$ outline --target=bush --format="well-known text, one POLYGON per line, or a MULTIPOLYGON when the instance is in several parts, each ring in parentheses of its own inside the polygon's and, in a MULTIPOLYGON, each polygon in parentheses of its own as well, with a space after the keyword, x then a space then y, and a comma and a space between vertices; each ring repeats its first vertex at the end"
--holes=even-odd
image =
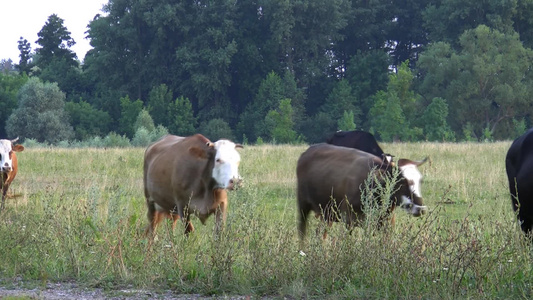
POLYGON ((126 135, 122 135, 122 136, 114 132, 112 132, 106 136, 103 141, 103 146, 106 147, 115 147, 122 148, 131 146, 130 140, 128 139, 126 135))
POLYGON ((149 132, 146 128, 141 126, 142 127, 138 128, 131 142, 132 145, 138 147, 145 147, 149 145, 152 141, 151 136, 151 132, 149 132))
POLYGON ((234 136, 232 131, 228 123, 222 119, 216 118, 218 119, 213 119, 208 122, 203 124, 200 128, 200 133, 204 135, 214 142, 222 138, 232 140, 234 140, 234 136))

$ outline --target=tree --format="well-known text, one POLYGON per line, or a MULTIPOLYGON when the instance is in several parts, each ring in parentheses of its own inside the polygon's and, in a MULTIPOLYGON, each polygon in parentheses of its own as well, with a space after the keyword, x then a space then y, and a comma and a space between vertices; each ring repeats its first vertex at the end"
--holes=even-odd
POLYGON ((169 118, 168 109, 172 102, 173 96, 171 91, 166 84, 160 84, 152 89, 150 92, 147 105, 148 111, 152 117, 155 124, 160 124, 164 126, 169 126, 169 118))
POLYGON ((373 105, 373 96, 380 90, 385 90, 389 79, 389 72, 390 58, 384 50, 372 50, 365 52, 357 52, 357 54, 351 57, 348 63, 346 73, 346 78, 350 84, 354 98, 359 100, 359 108, 361 111, 360 120, 362 127, 369 128, 368 123, 369 123, 368 116, 370 110, 373 105))
POLYGON ((56 143, 60 141, 72 139, 73 135, 73 130, 68 121, 68 116, 64 110, 65 102, 65 94, 61 92, 56 83, 43 83, 37 78, 30 78, 21 88, 18 94, 18 106, 7 120, 6 129, 8 136, 19 136, 24 139, 32 138, 40 142, 56 143))
POLYGON ((141 100, 131 101, 128 95, 120 99, 121 107, 121 115, 119 121, 119 132, 125 135, 130 138, 132 138, 135 132, 134 127, 135 122, 137 118, 143 107, 143 104, 141 100))
POLYGON ((168 117, 169 123, 168 128, 170 133, 185 136, 195 133, 197 123, 197 119, 193 113, 192 105, 188 98, 181 96, 176 99, 175 101, 170 103, 168 107, 168 117))
POLYGON ((65 110, 69 116, 75 133, 75 138, 78 140, 85 140, 97 136, 104 136, 109 132, 112 121, 108 113, 104 111, 96 109, 90 104, 85 101, 78 102, 66 102, 65 106, 65 110))
POLYGON ((0 72, 0 136, 5 137, 7 136, 5 129, 6 122, 9 117, 13 111, 17 106, 17 96, 21 87, 29 80, 28 76, 24 74, 22 75, 6 75, 0 72))
POLYGON ((234 140, 234 136, 229 124, 225 121, 219 118, 216 118, 201 124, 199 131, 202 134, 212 141, 214 142, 220 139, 225 139, 234 140))
POLYGON ((375 103, 370 112, 372 129, 378 133, 380 138, 384 141, 390 142, 397 139, 401 139, 405 137, 405 132, 406 122, 400 99, 396 93, 392 92, 379 91, 375 96, 375 103))
MULTIPOLYGON (((325 102, 319 110, 329 115, 333 120, 339 120, 343 116, 344 112, 351 111, 353 116, 351 121, 354 122, 359 123, 360 121, 359 117, 361 112, 359 108, 358 101, 354 96, 350 85, 348 80, 342 79, 337 83, 332 91, 328 96, 325 102)), ((335 131, 339 128, 324 128, 324 130, 335 131)))
POLYGON ((55 59, 63 60, 71 66, 77 66, 77 56, 70 48, 75 45, 75 41, 71 38, 70 34, 71 34, 63 24, 64 20, 60 18, 55 14, 49 16, 47 21, 38 34, 39 39, 35 42, 42 47, 36 49, 36 53, 39 58, 36 63, 42 70, 46 67, 55 59))
POLYGON ((156 129, 152 118, 147 110, 143 108, 139 114, 135 122, 134 126, 134 130, 137 131, 141 127, 145 128, 148 132, 151 132, 156 129))
POLYGON ((20 52, 19 56, 20 60, 18 66, 18 70, 20 73, 24 73, 29 74, 32 66, 30 61, 31 59, 31 45, 27 40, 22 38, 21 36, 18 42, 18 48, 20 52))
POLYGON ((455 50, 447 43, 438 43, 431 46, 420 58, 417 66, 422 79, 419 90, 425 98, 443 97, 449 105, 450 117, 448 121, 454 132, 463 132, 464 125, 470 122, 471 132, 477 139, 482 139, 487 128, 495 139, 507 138, 508 132, 500 131, 500 128, 512 128, 512 126, 502 126, 502 124, 511 123, 513 119, 518 119, 531 116, 532 108, 529 100, 533 95, 531 70, 533 61, 533 51, 524 47, 520 41, 517 34, 505 34, 482 25, 475 29, 466 31, 461 37, 459 42, 460 46, 459 50, 455 50))
POLYGON ((342 118, 337 121, 337 126, 338 130, 347 131, 352 131, 356 129, 356 125, 354 121, 354 115, 353 111, 344 111, 343 114, 342 118))
POLYGON ((271 71, 262 82, 255 97, 253 102, 249 103, 245 110, 240 117, 240 121, 237 128, 239 133, 244 135, 251 140, 254 141, 259 137, 266 138, 268 134, 264 122, 265 118, 269 111, 277 108, 281 100, 285 98, 282 80, 279 75, 271 71))
POLYGON ((81 70, 78 69, 78 63, 76 53, 69 48, 75 45, 75 41, 71 38, 70 33, 63 24, 64 20, 60 18, 55 14, 49 16, 47 21, 38 34, 39 39, 35 42, 42 47, 36 49, 36 54, 34 57, 34 63, 40 70, 37 74, 42 81, 57 82, 62 91, 65 92, 68 99, 75 100, 70 96, 81 90, 81 70))
POLYGON ((426 140, 431 141, 449 141, 454 139, 454 136, 449 127, 446 120, 448 116, 448 106, 445 100, 441 98, 435 97, 425 111, 421 119, 422 119, 424 125, 423 129, 426 140))
POLYGON ((518 1, 494 0, 481 1, 475 0, 465 0, 461 1, 453 0, 441 0, 436 3, 432 3, 426 7, 423 13, 424 26, 428 32, 429 39, 436 42, 440 41, 448 43, 455 47, 459 45, 459 37, 467 30, 472 30, 480 25, 484 25, 502 32, 510 34, 513 32, 513 19, 516 14, 518 1))
POLYGON ((265 118, 265 124, 267 128, 269 135, 270 140, 279 143, 292 143, 296 141, 297 133, 293 130, 294 124, 292 117, 293 117, 293 111, 290 99, 284 99, 280 101, 278 110, 270 110, 265 118))

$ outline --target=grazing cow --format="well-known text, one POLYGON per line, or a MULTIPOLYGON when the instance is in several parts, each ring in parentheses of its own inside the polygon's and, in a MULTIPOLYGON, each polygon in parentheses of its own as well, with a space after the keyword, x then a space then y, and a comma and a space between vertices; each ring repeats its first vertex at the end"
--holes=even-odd
POLYGON ((511 145, 507 153, 505 162, 513 208, 517 215, 521 228, 530 237, 533 230, 533 127, 524 134, 516 139, 511 145))
POLYGON ((2 201, 0 207, 1 212, 4 208, 5 204, 5 200, 9 187, 16 176, 18 169, 18 163, 17 156, 15 152, 21 152, 24 150, 24 146, 19 144, 15 145, 13 144, 19 139, 17 138, 13 140, 1 139, 0 142, 0 171, 2 174, 2 201))
POLYGON ((186 234, 193 231, 194 227, 190 221, 190 213, 196 214, 203 224, 208 217, 215 212, 217 233, 221 228, 226 218, 227 199, 227 189, 232 190, 240 184, 241 178, 238 172, 240 156, 235 148, 243 148, 241 144, 236 144, 228 140, 220 140, 213 143, 200 134, 187 137, 180 137, 168 134, 147 148, 144 155, 144 174, 143 178, 149 224, 145 233, 154 233, 159 222, 166 216, 173 218, 173 228, 180 217, 184 221, 186 234))
POLYGON ((380 146, 378 144, 374 136, 370 133, 365 131, 356 130, 354 131, 338 131, 331 137, 325 141, 329 144, 356 149, 366 152, 370 153, 381 158, 388 163, 392 163, 392 155, 384 153, 380 146))
MULTIPOLYGON (((297 191, 299 218, 299 232, 302 241, 306 233, 307 221, 308 214, 312 211, 318 216, 322 217, 330 225, 340 218, 346 222, 349 227, 360 224, 364 217, 364 210, 362 196, 362 191, 367 178, 372 178, 371 187, 383 186, 386 181, 396 182, 390 200, 380 199, 378 194, 368 195, 375 205, 381 205, 388 202, 390 207, 386 207, 386 219, 390 215, 396 206, 400 206, 413 216, 419 216, 428 210, 424 205, 420 189, 421 174, 416 167, 426 161, 418 162, 405 159, 398 160, 398 167, 385 163, 381 158, 366 152, 354 149, 326 144, 317 144, 309 147, 300 157, 297 164, 297 191)), ((382 224, 383 218, 378 223, 382 224)))

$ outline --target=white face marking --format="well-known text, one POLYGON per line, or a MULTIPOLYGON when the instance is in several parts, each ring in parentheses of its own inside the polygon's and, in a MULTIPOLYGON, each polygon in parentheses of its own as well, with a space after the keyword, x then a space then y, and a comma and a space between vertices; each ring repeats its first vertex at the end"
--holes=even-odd
POLYGON ((3 139, 1 140, 0 141, 0 171, 3 172, 8 172, 12 170, 12 160, 9 154, 12 150, 12 145, 11 141, 3 139))
POLYGON ((240 155, 236 149, 236 145, 232 142, 228 140, 220 140, 214 143, 214 147, 216 151, 215 160, 215 164, 212 172, 212 176, 215 180, 219 187, 232 189, 234 187, 234 183, 236 183, 241 180, 241 178, 238 172, 238 168, 240 163, 240 155))
POLYGON ((421 181, 422 175, 415 165, 413 164, 405 164, 407 165, 401 166, 399 166, 403 176, 410 182, 409 186, 412 193, 417 196, 421 198, 422 198, 421 190, 420 185, 421 187, 421 181))

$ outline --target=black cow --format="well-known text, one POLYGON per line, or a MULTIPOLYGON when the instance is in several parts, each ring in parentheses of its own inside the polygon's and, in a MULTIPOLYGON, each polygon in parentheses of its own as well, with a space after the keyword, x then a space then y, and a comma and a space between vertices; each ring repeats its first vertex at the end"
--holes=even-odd
POLYGON ((510 147, 506 156, 506 169, 514 212, 518 211, 517 217, 521 224, 520 225, 523 231, 529 236, 533 229, 533 127, 524 134, 515 140, 510 147))
POLYGON ((381 148, 378 144, 374 136, 370 133, 365 131, 356 130, 354 131, 338 131, 331 137, 325 141, 329 144, 356 149, 372 154, 381 158, 386 162, 391 163, 393 156, 389 154, 385 154, 381 148))

